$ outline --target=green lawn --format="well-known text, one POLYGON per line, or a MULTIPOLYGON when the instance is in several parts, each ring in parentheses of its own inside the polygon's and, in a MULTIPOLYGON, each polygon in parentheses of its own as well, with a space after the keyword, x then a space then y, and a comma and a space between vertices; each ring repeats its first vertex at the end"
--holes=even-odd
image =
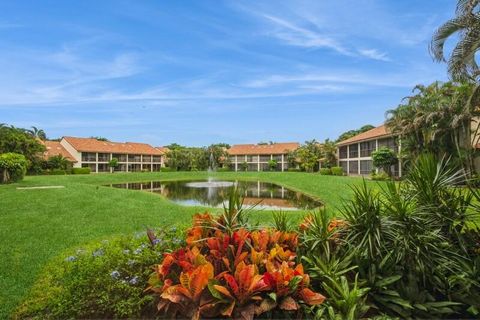
MULTIPOLYGON (((117 234, 142 231, 148 226, 153 227, 190 224, 192 214, 205 208, 179 206, 155 194, 144 192, 103 187, 102 184, 117 182, 137 182, 153 180, 194 179, 207 177, 207 172, 176 172, 174 173, 137 173, 60 176, 47 176, 27 177, 21 183, 0 186, 0 319, 6 318, 28 291, 39 272, 52 257, 67 249, 95 239, 100 239, 117 234), (16 190, 20 186, 44 186, 46 185, 64 185, 65 189, 16 190)), ((267 172, 253 173, 228 173, 215 173, 216 177, 227 179, 261 180, 277 183, 319 198, 333 211, 343 200, 351 195, 349 185, 361 183, 359 178, 325 176, 302 173, 271 173, 267 172)), ((271 212, 254 212, 254 220, 266 223, 271 219, 271 212)), ((299 217, 302 213, 295 212, 290 214, 299 217)))

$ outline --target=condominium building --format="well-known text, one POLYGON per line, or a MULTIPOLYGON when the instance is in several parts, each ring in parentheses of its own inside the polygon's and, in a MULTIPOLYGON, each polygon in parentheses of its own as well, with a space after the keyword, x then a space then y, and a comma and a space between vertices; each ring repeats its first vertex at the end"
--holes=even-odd
POLYGON ((274 143, 272 144, 246 144, 234 145, 229 149, 227 151, 229 155, 230 165, 233 171, 244 171, 245 169, 248 171, 266 171, 270 170, 269 160, 275 160, 277 164, 276 171, 284 171, 288 169, 288 161, 287 156, 289 152, 294 151, 300 147, 300 143, 274 143))
POLYGON ((98 140, 93 138, 63 137, 60 142, 46 141, 47 152, 46 156, 61 155, 72 161, 74 167, 86 167, 90 168, 92 173, 109 172, 117 171, 122 172, 159 171, 164 165, 164 149, 155 148, 148 144, 142 143, 126 142, 124 143, 98 140), (114 168, 110 167, 109 163, 112 158, 118 159, 118 165, 114 168))
MULTIPOLYGON (((400 152, 400 144, 392 133, 391 134, 385 125, 380 126, 372 129, 340 142, 337 145, 337 153, 338 165, 342 167, 344 172, 349 175, 367 175, 371 174, 372 170, 378 170, 373 167, 372 153, 382 147, 387 147, 398 153, 400 152)), ((402 175, 402 166, 400 162, 393 166, 391 171, 394 176, 401 177, 402 175)))

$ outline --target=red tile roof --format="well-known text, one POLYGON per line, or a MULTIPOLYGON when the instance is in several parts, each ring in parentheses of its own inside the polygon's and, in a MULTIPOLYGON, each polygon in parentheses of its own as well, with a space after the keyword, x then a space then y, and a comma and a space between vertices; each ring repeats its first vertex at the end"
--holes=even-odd
POLYGON ((56 141, 42 141, 46 148, 46 150, 43 155, 43 158, 46 159, 51 158, 49 157, 60 155, 66 158, 70 161, 73 162, 77 162, 73 156, 62 146, 60 142, 56 141))
POLYGON ((96 139, 90 138, 63 137, 73 148, 80 152, 99 152, 108 153, 131 154, 158 155, 163 155, 162 151, 147 144, 143 143, 125 142, 125 143, 106 141, 101 141, 96 139))
POLYGON ((365 132, 359 134, 343 141, 337 143, 337 146, 346 145, 353 143, 384 137, 387 137, 392 135, 389 131, 387 127, 384 125, 380 126, 372 129, 365 132))
POLYGON ((261 155, 280 154, 284 154, 297 149, 300 147, 300 143, 277 143, 273 144, 262 145, 250 144, 246 144, 234 145, 226 151, 231 155, 261 155))

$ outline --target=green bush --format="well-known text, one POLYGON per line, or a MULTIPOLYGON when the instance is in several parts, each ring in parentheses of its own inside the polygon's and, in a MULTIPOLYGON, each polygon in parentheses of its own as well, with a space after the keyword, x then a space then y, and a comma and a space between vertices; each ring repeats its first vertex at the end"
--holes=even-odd
POLYGON ((15 153, 5 153, 0 155, 0 183, 9 183, 18 181, 22 180, 27 170, 28 162, 25 157, 21 154, 15 153))
POLYGON ((227 172, 231 171, 231 169, 227 167, 223 168, 219 168, 218 167, 217 172, 227 172))
POLYGON ((301 169, 295 168, 288 168, 288 170, 286 171, 291 172, 301 172, 301 169))
POLYGON ((375 181, 386 181, 391 180, 391 178, 387 173, 382 171, 383 172, 379 172, 378 174, 374 172, 371 175, 371 179, 375 181))
POLYGON ((62 169, 53 169, 49 170, 47 169, 48 170, 43 170, 42 173, 44 175, 66 175, 67 173, 67 171, 62 169))
POLYGON ((329 168, 320 168, 319 172, 320 172, 321 175, 332 175, 332 170, 329 168))
POLYGON ((177 170, 172 169, 174 168, 168 167, 161 167, 160 171, 163 172, 173 172, 177 170))
POLYGON ((153 265, 159 262, 164 252, 173 249, 183 244, 183 236, 174 228, 167 228, 158 235, 158 242, 153 247, 144 233, 139 236, 123 236, 89 244, 60 256, 51 261, 41 275, 26 298, 14 314, 14 318, 55 319, 102 318, 138 318, 142 317, 153 318, 156 310, 152 295, 144 293, 153 265))
POLYGON ((333 175, 338 176, 342 176, 344 175, 343 168, 341 167, 332 167, 331 170, 333 175))
POLYGON ((90 168, 86 167, 87 168, 72 168, 72 174, 90 174, 91 172, 90 168))

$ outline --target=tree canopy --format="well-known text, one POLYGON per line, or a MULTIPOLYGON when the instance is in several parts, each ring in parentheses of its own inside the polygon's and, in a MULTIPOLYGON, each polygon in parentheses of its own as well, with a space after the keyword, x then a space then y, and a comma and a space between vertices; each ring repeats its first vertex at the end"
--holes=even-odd
POLYGON ((373 125, 367 124, 358 129, 354 130, 350 130, 343 133, 337 138, 336 143, 343 141, 361 133, 365 132, 374 128, 375 128, 373 125))

